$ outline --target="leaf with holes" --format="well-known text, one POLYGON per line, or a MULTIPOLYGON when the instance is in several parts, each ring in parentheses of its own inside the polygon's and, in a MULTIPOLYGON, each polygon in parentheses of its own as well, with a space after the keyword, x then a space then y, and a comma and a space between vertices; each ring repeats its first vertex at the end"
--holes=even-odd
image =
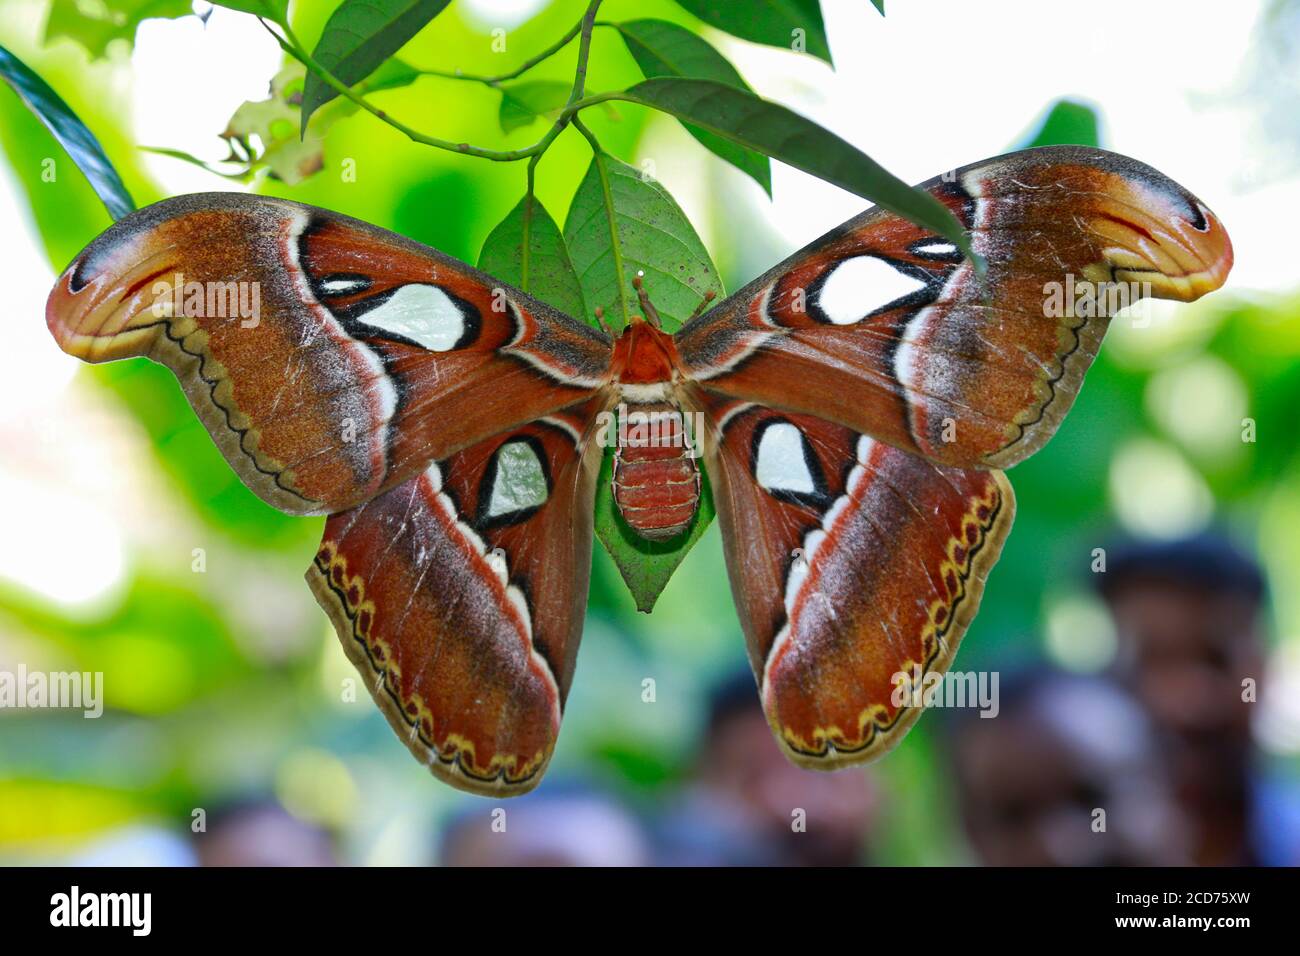
MULTIPOLYGON (((673 76, 712 80, 752 92, 733 65, 706 41, 686 28, 662 20, 642 19, 613 24, 622 37, 629 51, 647 78, 673 76)), ((770 160, 765 155, 738 145, 716 134, 684 122, 684 126, 693 137, 712 152, 753 178, 771 196, 770 160)))
POLYGON ((740 38, 767 45, 809 53, 829 63, 831 58, 819 0, 676 0, 680 5, 706 23, 740 38))
POLYGON ((608 155, 598 154, 593 160, 572 201, 564 229, 565 240, 590 310, 601 307, 612 327, 625 327, 631 315, 640 313, 631 281, 640 272, 667 331, 675 330, 690 316, 708 291, 720 295, 722 284, 707 252, 686 217, 666 190, 658 182, 608 155))
MULTIPOLYGON (((217 174, 245 180, 263 166, 273 177, 294 186, 323 169, 325 137, 334 123, 356 113, 359 108, 350 99, 335 99, 315 113, 305 133, 301 130, 300 106, 306 77, 305 68, 295 62, 284 67, 271 81, 269 97, 264 100, 244 102, 233 114, 221 135, 231 149, 227 162, 238 164, 232 172, 224 171, 178 150, 156 148, 151 151, 196 164, 217 174)), ((421 74, 411 66, 395 58, 387 61, 356 87, 358 92, 369 93, 399 88, 413 83, 421 74)))
POLYGON ((108 159, 96 137, 55 91, 38 75, 5 48, 0 45, 0 79, 7 81, 23 102, 47 127, 84 175, 113 218, 118 219, 135 209, 135 204, 116 170, 108 159))
POLYGON ((229 119, 221 135, 230 147, 232 157, 247 156, 246 168, 249 172, 265 166, 272 177, 294 186, 323 169, 324 136, 331 123, 353 108, 349 101, 337 101, 318 114, 310 129, 302 136, 299 130, 299 108, 304 80, 304 68, 296 63, 289 63, 271 80, 269 97, 265 100, 244 102, 229 119))
POLYGON ((640 83, 613 97, 653 107, 763 153, 867 199, 955 243, 968 257, 973 255, 968 237, 953 214, 935 197, 902 181, 847 141, 805 117, 744 90, 711 81, 681 78, 656 78, 640 83))
POLYGON ((478 263, 479 268, 502 281, 507 282, 574 318, 588 320, 581 287, 559 228, 536 196, 526 195, 491 232, 483 244, 478 263))
MULTIPOLYGON (((345 0, 330 17, 312 54, 312 58, 344 84, 350 87, 366 78, 413 37, 448 5, 449 0, 345 0)), ((316 74, 310 73, 303 94, 301 123, 304 131, 313 112, 336 96, 337 92, 316 74)))

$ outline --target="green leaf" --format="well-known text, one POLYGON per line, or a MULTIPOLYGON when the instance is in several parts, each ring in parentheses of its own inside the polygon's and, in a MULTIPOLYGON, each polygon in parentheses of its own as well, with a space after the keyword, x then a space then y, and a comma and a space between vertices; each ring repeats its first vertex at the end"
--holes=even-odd
POLYGON ((9 83, 24 103, 46 126, 85 176, 114 219, 118 219, 134 210, 135 204, 116 170, 107 157, 97 139, 68 106, 41 78, 5 48, 0 45, 0 77, 9 83))
POLYGON ((499 121, 503 132, 508 134, 564 107, 571 93, 572 84, 552 80, 518 82, 500 87, 502 98, 499 114, 499 121))
MULTIPOLYGON (((344 84, 351 86, 363 80, 404 45, 447 6, 450 0, 346 0, 330 15, 311 57, 344 84)), ((309 74, 305 85, 302 107, 302 130, 316 109, 337 96, 337 92, 316 74, 309 74)))
POLYGON ((674 330, 688 318, 708 291, 720 296, 721 282, 708 254, 683 212, 661 184, 607 155, 597 153, 577 190, 564 227, 564 236, 589 309, 602 308, 610 324, 619 329, 641 311, 631 281, 639 272, 668 332, 674 330))
MULTIPOLYGON (((591 315, 599 305, 615 328, 627 324, 631 315, 641 313, 631 282, 639 272, 668 332, 674 330, 696 309, 707 291, 721 296, 721 283, 706 250, 678 205, 661 185, 606 154, 596 154, 574 197, 563 233, 591 315)), ((703 491, 700 509, 690 528, 675 540, 655 543, 643 539, 623 522, 612 496, 612 460, 608 451, 597 491, 595 522, 597 536, 612 556, 640 609, 648 612, 671 575, 715 515, 710 498, 703 491)))
MULTIPOLYGON (((752 92, 734 66, 706 41, 686 28, 666 21, 651 19, 642 19, 613 24, 622 37, 629 51, 647 78, 672 76, 711 80, 752 92)), ((745 148, 690 123, 684 123, 685 128, 707 149, 755 179, 770 197, 771 193, 770 161, 765 155, 745 148)))
POLYGON ((1092 107, 1079 102, 1063 99, 1056 102, 1039 122, 1035 132, 1021 143, 1017 148, 1027 148, 1054 145, 1081 145, 1095 147, 1100 146, 1099 124, 1098 115, 1092 107))
POLYGON ((267 18, 280 25, 285 22, 287 15, 288 0, 210 0, 214 5, 267 18))
POLYGON ((885 16, 885 0, 871 0, 874 6, 882 16, 885 16))
POLYGON ((524 197, 489 234, 480 252, 478 267, 496 278, 513 285, 570 316, 582 320, 587 319, 582 289, 558 226, 538 199, 530 194, 524 197))
POLYGON ((175 19, 193 14, 191 0, 110 0, 96 5, 72 0, 52 0, 43 38, 46 44, 60 37, 71 39, 85 48, 94 60, 104 57, 110 44, 117 40, 124 40, 129 48, 133 43, 137 28, 143 20, 151 18, 175 19))
POLYGON ((643 538, 625 523, 612 495, 613 448, 606 450, 597 485, 594 520, 595 534, 609 552, 634 598, 638 611, 649 613, 679 564, 716 517, 707 476, 701 469, 701 496, 698 510, 690 526, 677 538, 659 542, 653 542, 643 538))
MULTIPOLYGON (((704 80, 660 78, 642 82, 613 97, 649 106, 687 120, 738 143, 761 152, 869 200, 957 244, 967 256, 974 256, 967 236, 952 213, 934 197, 903 182, 851 144, 812 121, 780 105, 726 85, 704 80)), ((983 268, 982 260, 975 259, 978 268, 983 268)))
POLYGON ((809 53, 829 63, 831 57, 821 13, 819 0, 677 0, 678 4, 706 23, 740 38, 767 45, 809 53))

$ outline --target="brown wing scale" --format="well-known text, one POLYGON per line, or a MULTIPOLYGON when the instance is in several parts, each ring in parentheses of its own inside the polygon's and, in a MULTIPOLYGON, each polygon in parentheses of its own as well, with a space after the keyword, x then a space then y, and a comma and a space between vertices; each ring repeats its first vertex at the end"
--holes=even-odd
POLYGON ((389 722, 415 756, 453 786, 479 793, 512 795, 535 787, 553 750, 574 668, 586 603, 592 536, 592 515, 599 451, 583 432, 592 415, 580 407, 554 415, 471 446, 356 509, 331 517, 307 580, 389 722))
POLYGON ((1232 264, 1232 248, 1223 227, 1206 206, 1162 173, 1126 157, 1083 147, 1052 147, 1024 151, 966 167, 922 185, 956 214, 989 267, 983 281, 950 243, 890 213, 873 208, 816 241, 680 331, 675 339, 687 375, 720 395, 825 417, 942 464, 964 467, 1010 467, 1050 439, 1073 401, 1109 322, 1108 306, 1146 295, 1188 301, 1221 286, 1232 264), (1063 302, 1059 294, 1066 289, 1096 292, 1091 300, 1063 302))
POLYGON ((779 742, 796 762, 822 770, 875 758, 898 742, 920 713, 897 689, 929 673, 946 671, 978 607, 987 574, 996 561, 1014 518, 1014 494, 1002 472, 945 468, 822 419, 735 401, 711 406, 715 430, 708 459, 732 588, 766 713, 779 742))
POLYGON ((218 446, 247 485, 275 507, 297 514, 330 513, 350 508, 420 472, 426 464, 507 428, 537 419, 588 397, 608 378, 610 344, 600 333, 449 257, 366 223, 293 202, 234 194, 200 194, 163 201, 122 219, 97 239, 66 270, 49 298, 46 321, 63 349, 93 363, 144 354, 172 368, 218 446))

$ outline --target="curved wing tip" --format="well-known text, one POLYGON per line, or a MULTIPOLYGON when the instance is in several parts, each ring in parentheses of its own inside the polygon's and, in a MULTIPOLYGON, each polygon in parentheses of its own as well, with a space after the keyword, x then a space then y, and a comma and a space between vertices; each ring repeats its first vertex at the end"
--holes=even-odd
POLYGON ((455 764, 445 764, 435 758, 432 763, 426 763, 435 778, 457 790, 477 796, 506 799, 523 796, 537 788, 540 784, 545 771, 544 766, 521 781, 507 781, 504 776, 484 780, 467 775, 455 764))

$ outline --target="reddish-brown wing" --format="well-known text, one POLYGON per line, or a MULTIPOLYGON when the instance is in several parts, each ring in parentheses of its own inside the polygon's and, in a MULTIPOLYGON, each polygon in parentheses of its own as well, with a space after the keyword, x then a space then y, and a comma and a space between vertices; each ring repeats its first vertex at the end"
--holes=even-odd
POLYGON ((421 472, 427 464, 497 433, 584 400, 608 377, 610 346, 605 336, 452 258, 363 222, 298 203, 245 195, 199 194, 167 200, 125 217, 93 242, 61 276, 46 305, 48 325, 63 349, 92 363, 144 354, 172 368, 214 439, 245 483, 268 502, 290 513, 333 513, 353 506, 421 472))
POLYGON ((987 573, 996 561, 1014 518, 1014 496, 1005 475, 995 470, 946 468, 823 419, 742 402, 704 399, 711 427, 708 462, 732 589, 766 714, 783 749, 799 764, 824 770, 876 758, 896 744, 920 714, 909 688, 919 689, 926 674, 946 671, 978 606, 987 573))
POLYGON ((585 611, 590 567, 595 483, 601 450, 588 434, 595 410, 575 407, 481 442, 429 467, 424 473, 348 512, 331 517, 307 581, 331 618, 344 648, 402 741, 442 780, 471 792, 510 795, 535 787, 552 753, 573 671, 585 611))
POLYGON ((681 330, 675 337, 687 374, 720 396, 819 415, 945 465, 1006 468, 1033 453, 1050 438, 1073 402, 1114 309, 1141 294, 1188 301, 1221 286, 1232 264, 1232 248, 1221 224, 1200 201, 1167 177, 1140 162, 1092 148, 1053 147, 1018 152, 960 169, 924 184, 969 230, 974 248, 989 264, 984 283, 952 244, 890 213, 874 208, 826 235, 681 330))

